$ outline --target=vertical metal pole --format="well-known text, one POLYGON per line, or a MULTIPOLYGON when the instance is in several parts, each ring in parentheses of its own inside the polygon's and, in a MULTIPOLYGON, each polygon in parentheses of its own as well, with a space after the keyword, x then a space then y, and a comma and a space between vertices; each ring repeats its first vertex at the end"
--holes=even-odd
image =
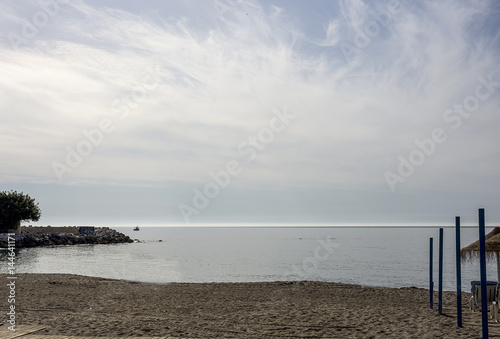
POLYGON ((461 272, 460 243, 460 217, 456 215, 455 221, 456 225, 456 277, 457 299, 457 326, 462 328, 462 311, 461 288, 461 272))
POLYGON ((442 311, 442 290, 443 270, 443 228, 440 228, 439 231, 439 276, 438 297, 438 313, 440 314, 444 313, 442 311))
POLYGON ((497 268, 497 280, 498 278, 497 282, 500 283, 500 253, 498 252, 494 253, 496 254, 497 268))
POLYGON ((433 239, 431 236, 430 241, 430 250, 429 269, 429 279, 430 301, 430 308, 433 309, 433 239))
POLYGON ((487 297, 487 285, 486 262, 485 234, 485 222, 484 209, 479 209, 479 241, 480 263, 481 289, 481 301, 482 323, 482 332, 483 338, 488 338, 488 320, 487 297))

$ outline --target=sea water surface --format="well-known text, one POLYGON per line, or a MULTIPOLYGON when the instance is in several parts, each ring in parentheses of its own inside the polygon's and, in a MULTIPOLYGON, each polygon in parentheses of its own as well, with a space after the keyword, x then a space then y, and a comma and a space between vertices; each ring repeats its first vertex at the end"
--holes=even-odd
MULTIPOLYGON (((438 283, 438 258, 439 228, 435 227, 224 227, 143 227, 138 231, 116 227, 117 230, 141 241, 137 243, 108 245, 86 245, 30 248, 17 250, 16 263, 17 273, 66 273, 152 283, 185 282, 248 282, 290 280, 310 280, 347 283, 387 287, 429 287, 429 238, 434 237, 434 283, 436 290, 438 283)), ((455 228, 444 228, 444 249, 443 286, 445 290, 455 290, 455 228)), ((479 280, 479 262, 462 262, 462 290, 470 290, 470 280, 479 280)), ((461 228, 462 248, 478 238, 478 228, 461 228)), ((496 263, 487 264, 488 280, 497 280, 496 263)), ((7 262, 5 255, 1 257, 2 273, 6 272, 7 262)))

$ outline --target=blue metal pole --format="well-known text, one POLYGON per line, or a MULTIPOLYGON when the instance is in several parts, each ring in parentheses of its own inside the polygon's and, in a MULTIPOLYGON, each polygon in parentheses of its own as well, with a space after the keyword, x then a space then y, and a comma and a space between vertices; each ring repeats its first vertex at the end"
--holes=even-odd
POLYGON ((455 220, 456 232, 456 278, 457 282, 456 286, 457 290, 457 326, 462 328, 462 314, 461 285, 461 272, 460 243, 460 217, 456 216, 455 220))
POLYGON ((485 234, 485 222, 484 209, 479 209, 479 241, 480 263, 481 289, 481 301, 482 323, 482 334, 483 338, 488 338, 488 320, 487 297, 487 285, 486 262, 485 234))
POLYGON ((438 313, 440 314, 444 313, 442 311, 442 290, 443 270, 443 228, 440 228, 439 231, 439 276, 438 297, 438 313))
POLYGON ((433 239, 431 236, 430 241, 430 250, 429 269, 429 279, 430 301, 430 308, 433 309, 433 239))

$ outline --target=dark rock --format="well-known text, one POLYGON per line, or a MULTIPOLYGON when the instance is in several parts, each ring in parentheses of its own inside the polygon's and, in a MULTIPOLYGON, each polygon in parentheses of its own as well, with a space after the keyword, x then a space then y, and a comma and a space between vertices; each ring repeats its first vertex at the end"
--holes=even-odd
MULTIPOLYGON (((43 246, 89 244, 101 244, 124 243, 131 243, 133 240, 121 233, 106 227, 104 228, 97 228, 95 234, 76 235, 72 233, 49 233, 39 234, 33 233, 21 234, 17 233, 14 235, 16 246, 16 248, 22 248, 43 246)), ((8 234, 4 233, 0 233, 0 248, 8 248, 8 234)))

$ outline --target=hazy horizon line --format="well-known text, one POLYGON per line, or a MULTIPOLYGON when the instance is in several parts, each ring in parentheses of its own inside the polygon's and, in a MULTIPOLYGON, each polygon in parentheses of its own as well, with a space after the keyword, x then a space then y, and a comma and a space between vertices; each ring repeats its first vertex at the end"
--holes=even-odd
MULTIPOLYGON (((77 225, 48 224, 46 225, 21 225, 28 227, 30 226, 35 227, 76 227, 85 226, 103 227, 116 228, 132 228, 137 226, 145 228, 309 228, 380 228, 455 228, 455 225, 451 224, 384 224, 380 223, 366 224, 294 224, 268 224, 264 223, 256 224, 232 224, 227 223, 223 224, 149 224, 121 224, 77 225)), ((478 227, 478 224, 465 223, 460 226, 466 228, 478 227)), ((498 223, 494 225, 485 225, 488 228, 498 227, 498 223)))

